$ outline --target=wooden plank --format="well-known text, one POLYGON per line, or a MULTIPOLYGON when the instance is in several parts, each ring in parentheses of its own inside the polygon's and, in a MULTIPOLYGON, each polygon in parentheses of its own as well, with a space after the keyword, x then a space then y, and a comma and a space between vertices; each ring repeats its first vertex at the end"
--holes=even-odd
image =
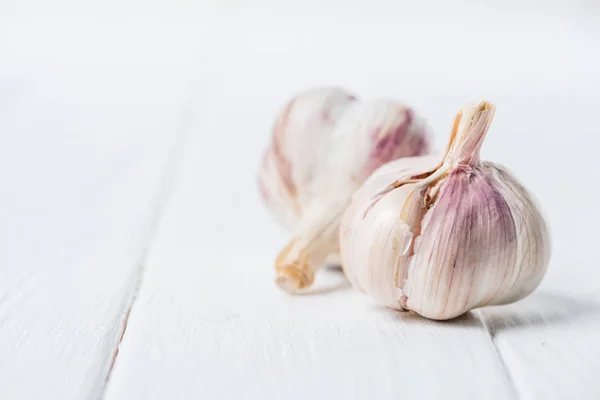
MULTIPOLYGON (((132 314, 107 393, 107 399, 144 398, 291 398, 395 398, 402 397, 433 399, 451 396, 506 399, 514 396, 503 367, 480 321, 471 316, 449 323, 431 322, 379 308, 351 289, 328 294, 291 299, 268 285, 260 285, 258 280, 268 281, 271 274, 247 271, 268 261, 255 256, 196 258, 193 252, 177 247, 181 255, 162 265, 150 263, 146 282, 132 314), (211 272, 205 268, 188 271, 205 261, 222 268, 222 273, 211 272)), ((321 280, 334 287, 339 276, 321 280)))
POLYGON ((197 150, 167 211, 150 256, 143 285, 132 312, 107 392, 106 399, 153 398, 373 398, 439 398, 451 395, 472 398, 513 398, 512 388, 485 328, 475 316, 466 317, 451 323, 436 323, 382 309, 346 285, 339 273, 332 272, 320 277, 319 295, 291 297, 274 288, 271 263, 276 246, 263 244, 276 242, 277 229, 266 223, 266 215, 258 215, 251 184, 242 182, 228 189, 215 177, 211 179, 203 167, 207 154, 197 150), (212 219, 215 208, 197 206, 220 201, 228 204, 237 196, 243 196, 236 209, 212 219), (207 192, 197 188, 199 182, 220 194, 214 200, 206 199, 207 192), (253 231, 247 223, 263 225, 260 231, 253 231))
POLYGON ((517 389, 522 399, 557 399, 572 398, 593 400, 600 397, 600 386, 597 381, 600 370, 600 345, 598 341, 598 335, 600 331, 600 302, 597 297, 559 294, 549 291, 541 291, 518 304, 485 310, 483 314, 494 336, 494 341, 517 389))
MULTIPOLYGON (((368 298, 349 288, 341 274, 333 272, 320 275, 316 295, 291 297, 274 286, 273 258, 287 235, 276 227, 260 202, 255 184, 255 173, 272 116, 287 92, 287 87, 266 87, 255 77, 268 60, 253 61, 251 48, 242 46, 232 55, 231 64, 245 61, 245 70, 223 65, 226 72, 210 94, 210 103, 199 114, 178 185, 162 220, 146 265, 143 284, 133 308, 106 393, 107 400, 139 398, 267 398, 271 399, 330 398, 514 398, 514 391, 485 327, 474 314, 450 323, 438 323, 388 311, 371 303, 368 298), (262 100, 256 101, 257 92, 262 100)), ((246 35, 240 35, 248 46, 255 45, 246 35)))
POLYGON ((166 194, 164 184, 169 182, 168 157, 176 145, 181 114, 196 56, 182 40, 199 31, 183 21, 120 15, 113 16, 77 15, 67 16, 6 18, 2 20, 0 79, 0 287, 0 399, 77 399, 98 398, 104 388, 135 288, 139 280, 140 261, 151 238, 152 226, 166 194))
MULTIPOLYGON (((469 315, 451 323, 434 323, 407 315, 387 312, 345 286, 342 278, 332 272, 320 277, 319 295, 290 297, 273 287, 272 261, 287 235, 276 228, 259 202, 253 176, 275 112, 293 91, 319 83, 341 83, 365 96, 392 95, 417 106, 428 116, 442 144, 456 107, 483 95, 498 104, 498 115, 484 151, 484 157, 508 165, 531 190, 543 199, 556 199, 550 206, 552 224, 573 217, 557 211, 574 206, 574 199, 585 198, 586 188, 573 178, 596 148, 578 148, 587 157, 555 162, 571 142, 567 134, 580 106, 591 119, 596 91, 588 87, 596 67, 581 47, 594 41, 581 14, 574 24, 557 24, 554 14, 541 20, 538 13, 498 14, 474 18, 472 13, 426 21, 408 13, 386 16, 351 15, 342 10, 302 16, 276 15, 258 16, 260 9, 239 27, 243 43, 225 69, 230 69, 199 118, 180 185, 166 211, 149 258, 143 286, 132 312, 106 396, 109 400, 136 398, 453 398, 559 398, 541 386, 548 376, 557 386, 565 379, 559 350, 542 355, 530 349, 538 336, 517 323, 515 329, 500 329, 525 310, 523 303, 511 306, 511 314, 491 318, 499 308, 469 315), (571 113, 561 114, 563 98, 572 100, 571 113), (551 145, 551 151, 538 151, 540 138, 551 145), (390 48, 403 56, 389 57, 390 48), (462 51, 476 51, 476 56, 468 57, 462 51), (563 188, 576 195, 560 195, 563 188), (577 94, 570 93, 571 86, 580 88, 577 94), (492 343, 487 328, 496 336, 492 343), (477 316, 485 315, 485 325, 477 316)), ((595 354, 593 344, 574 345, 569 367, 582 360, 586 347, 595 354)), ((588 374, 582 373, 583 388, 575 392, 585 399, 596 394, 589 385, 588 374)), ((564 281, 565 266, 549 272, 549 280, 564 281)), ((560 236, 571 235, 585 217, 579 215, 560 236)), ((591 239, 588 229, 580 234, 579 255, 591 239)), ((561 322, 559 329, 575 336, 580 330, 561 322)), ((581 321, 587 344, 593 330, 581 321)), ((559 244, 559 253, 565 254, 569 248, 559 244)), ((589 264, 590 256, 575 255, 589 264)), ((543 324, 532 318, 536 330, 543 324)))

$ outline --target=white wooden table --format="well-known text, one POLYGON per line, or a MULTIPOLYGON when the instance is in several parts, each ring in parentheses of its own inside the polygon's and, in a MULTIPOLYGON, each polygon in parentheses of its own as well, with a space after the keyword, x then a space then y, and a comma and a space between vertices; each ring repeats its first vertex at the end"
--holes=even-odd
POLYGON ((283 7, 258 2, 250 6, 183 3, 137 3, 133 0, 113 5, 47 7, 43 4, 3 2, 0 18, 0 399, 387 399, 600 399, 600 212, 596 205, 599 192, 600 12, 596 3, 584 0, 536 9, 532 2, 511 6, 473 6, 372 2, 359 7, 350 2, 283 7), (465 103, 485 98, 497 104, 497 116, 483 150, 484 158, 507 165, 539 198, 552 229, 553 255, 548 275, 537 292, 519 304, 475 311, 451 322, 435 322, 383 309, 351 288, 335 269, 322 272, 313 295, 290 297, 273 285, 273 258, 290 234, 277 227, 259 200, 254 179, 276 110, 296 91, 323 84, 339 84, 367 97, 383 96, 401 99, 429 118, 439 149, 445 143, 454 113, 465 103))

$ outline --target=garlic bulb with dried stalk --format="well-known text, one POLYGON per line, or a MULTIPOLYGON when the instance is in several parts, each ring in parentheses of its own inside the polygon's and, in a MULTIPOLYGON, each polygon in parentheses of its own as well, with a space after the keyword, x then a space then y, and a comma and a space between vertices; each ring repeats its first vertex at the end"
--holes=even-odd
POLYGON ((550 240, 546 224, 530 195, 505 168, 497 164, 479 161, 480 148, 496 110, 489 102, 482 103, 464 108, 457 116, 445 155, 441 157, 426 156, 394 161, 378 169, 356 193, 341 222, 340 237, 342 267, 353 286, 370 295, 387 307, 402 310, 410 310, 432 319, 450 319, 480 306, 512 303, 528 295, 539 285, 546 271, 550 255, 550 240))
POLYGON ((383 164, 396 158, 424 154, 428 149, 428 139, 424 122, 410 109, 394 101, 384 100, 360 100, 346 91, 335 87, 309 90, 298 94, 289 101, 278 115, 273 129, 271 143, 264 156, 259 175, 259 184, 264 201, 280 223, 294 232, 294 237, 276 258, 276 280, 279 286, 292 293, 311 285, 316 271, 329 257, 339 252, 339 221, 352 195, 373 171, 383 164))

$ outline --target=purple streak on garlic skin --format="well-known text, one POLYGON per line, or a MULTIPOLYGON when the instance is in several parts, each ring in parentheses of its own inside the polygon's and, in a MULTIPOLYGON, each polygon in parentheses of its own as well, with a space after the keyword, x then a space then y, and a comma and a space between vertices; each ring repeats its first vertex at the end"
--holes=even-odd
POLYGON ((452 172, 441 189, 439 200, 424 219, 419 243, 415 247, 415 255, 409 266, 408 278, 403 290, 408 298, 407 306, 421 315, 435 319, 446 319, 455 317, 472 308, 489 303, 508 280, 516 260, 517 248, 516 229, 512 213, 504 197, 495 187, 485 173, 478 168, 460 166, 452 172), (464 293, 465 286, 471 289, 468 293, 464 293))
MULTIPOLYGON (((271 197, 267 189, 264 184, 262 179, 258 179, 257 182, 258 180, 259 193, 263 201, 268 205, 271 201, 271 197)), ((265 162, 266 161, 263 161, 263 166, 265 162)), ((265 156, 262 158, 266 158, 266 154, 265 156)))
POLYGON ((515 219, 518 244, 520 248, 525 250, 519 252, 516 264, 516 269, 505 288, 488 304, 507 304, 523 298, 530 294, 541 283, 549 263, 551 251, 551 241, 549 229, 532 196, 510 172, 502 166, 488 162, 483 162, 481 168, 486 171, 489 178, 502 191, 515 219))
POLYGON ((277 169, 284 185, 291 197, 296 197, 296 187, 292 177, 292 168, 290 160, 286 156, 284 152, 285 131, 288 123, 289 116, 294 104, 295 98, 287 106, 280 116, 274 128, 272 143, 271 148, 277 169))
POLYGON ((277 115, 272 130, 270 143, 264 154, 258 176, 258 186, 268 208, 280 224, 289 229, 295 229, 307 204, 305 200, 310 199, 310 185, 316 172, 314 170, 317 157, 315 150, 324 145, 327 141, 332 129, 344 108, 353 101, 354 96, 342 89, 334 88, 320 88, 299 93, 287 102, 277 115))
POLYGON ((363 180, 372 174, 378 167, 391 161, 403 157, 410 157, 425 154, 429 151, 429 139, 421 123, 416 123, 414 113, 411 109, 403 108, 400 112, 403 117, 402 119, 398 119, 390 126, 376 128, 371 135, 373 146, 369 154, 368 160, 363 170, 360 175, 363 180))
POLYGON ((370 158, 379 165, 383 164, 394 159, 394 153, 399 152, 399 146, 405 138, 413 119, 412 111, 407 109, 404 113, 404 119, 402 123, 398 125, 392 130, 388 134, 384 134, 383 137, 380 136, 383 129, 381 127, 376 130, 374 136, 376 142, 375 146, 370 155, 370 158))

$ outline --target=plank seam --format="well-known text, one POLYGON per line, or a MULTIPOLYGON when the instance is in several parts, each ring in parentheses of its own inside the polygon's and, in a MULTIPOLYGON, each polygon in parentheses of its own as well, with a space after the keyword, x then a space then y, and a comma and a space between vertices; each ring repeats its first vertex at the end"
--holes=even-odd
POLYGON ((181 167, 181 155, 188 140, 189 124, 188 120, 194 113, 194 101, 189 101, 189 107, 184 108, 177 135, 169 152, 158 186, 155 199, 156 204, 153 208, 153 213, 151 214, 148 235, 143 246, 139 260, 139 265, 135 272, 137 278, 134 284, 134 289, 126 310, 121 327, 119 337, 115 348, 101 393, 99 398, 102 399, 106 398, 106 393, 118 356, 120 347, 123 341, 127 329, 130 316, 141 289, 146 271, 147 260, 159 229, 161 221, 170 199, 174 192, 177 175, 181 167))
POLYGON ((513 399, 518 400, 521 398, 516 385, 512 375, 503 357, 501 352, 497 346, 494 332, 490 328, 486 321, 485 317, 481 311, 477 311, 480 319, 486 330, 490 338, 491 343, 496 353, 504 371, 507 379, 512 389, 513 393, 513 399))
MULTIPOLYGON (((160 226, 161 219, 174 192, 177 175, 182 165, 182 154, 189 139, 198 110, 206 109, 209 105, 209 96, 205 96, 209 91, 217 87, 219 80, 213 77, 209 77, 207 82, 197 81, 190 87, 190 96, 181 113, 180 125, 176 130, 177 136, 169 153, 157 192, 157 204, 151 217, 148 237, 143 247, 137 272, 137 281, 125 315, 120 334, 106 378, 104 385, 101 391, 100 399, 105 399, 110 381, 118 357, 119 349, 126 333, 129 319, 142 285, 146 271, 149 254, 160 226)), ((229 61, 230 66, 236 45, 242 40, 241 31, 237 31, 230 39, 233 43, 229 45, 223 44, 219 48, 224 48, 230 50, 223 55, 224 59, 214 56, 209 58, 217 67, 224 64, 217 61, 229 61)), ((195 70, 208 70, 204 60, 200 56, 194 64, 196 66, 195 70)))

